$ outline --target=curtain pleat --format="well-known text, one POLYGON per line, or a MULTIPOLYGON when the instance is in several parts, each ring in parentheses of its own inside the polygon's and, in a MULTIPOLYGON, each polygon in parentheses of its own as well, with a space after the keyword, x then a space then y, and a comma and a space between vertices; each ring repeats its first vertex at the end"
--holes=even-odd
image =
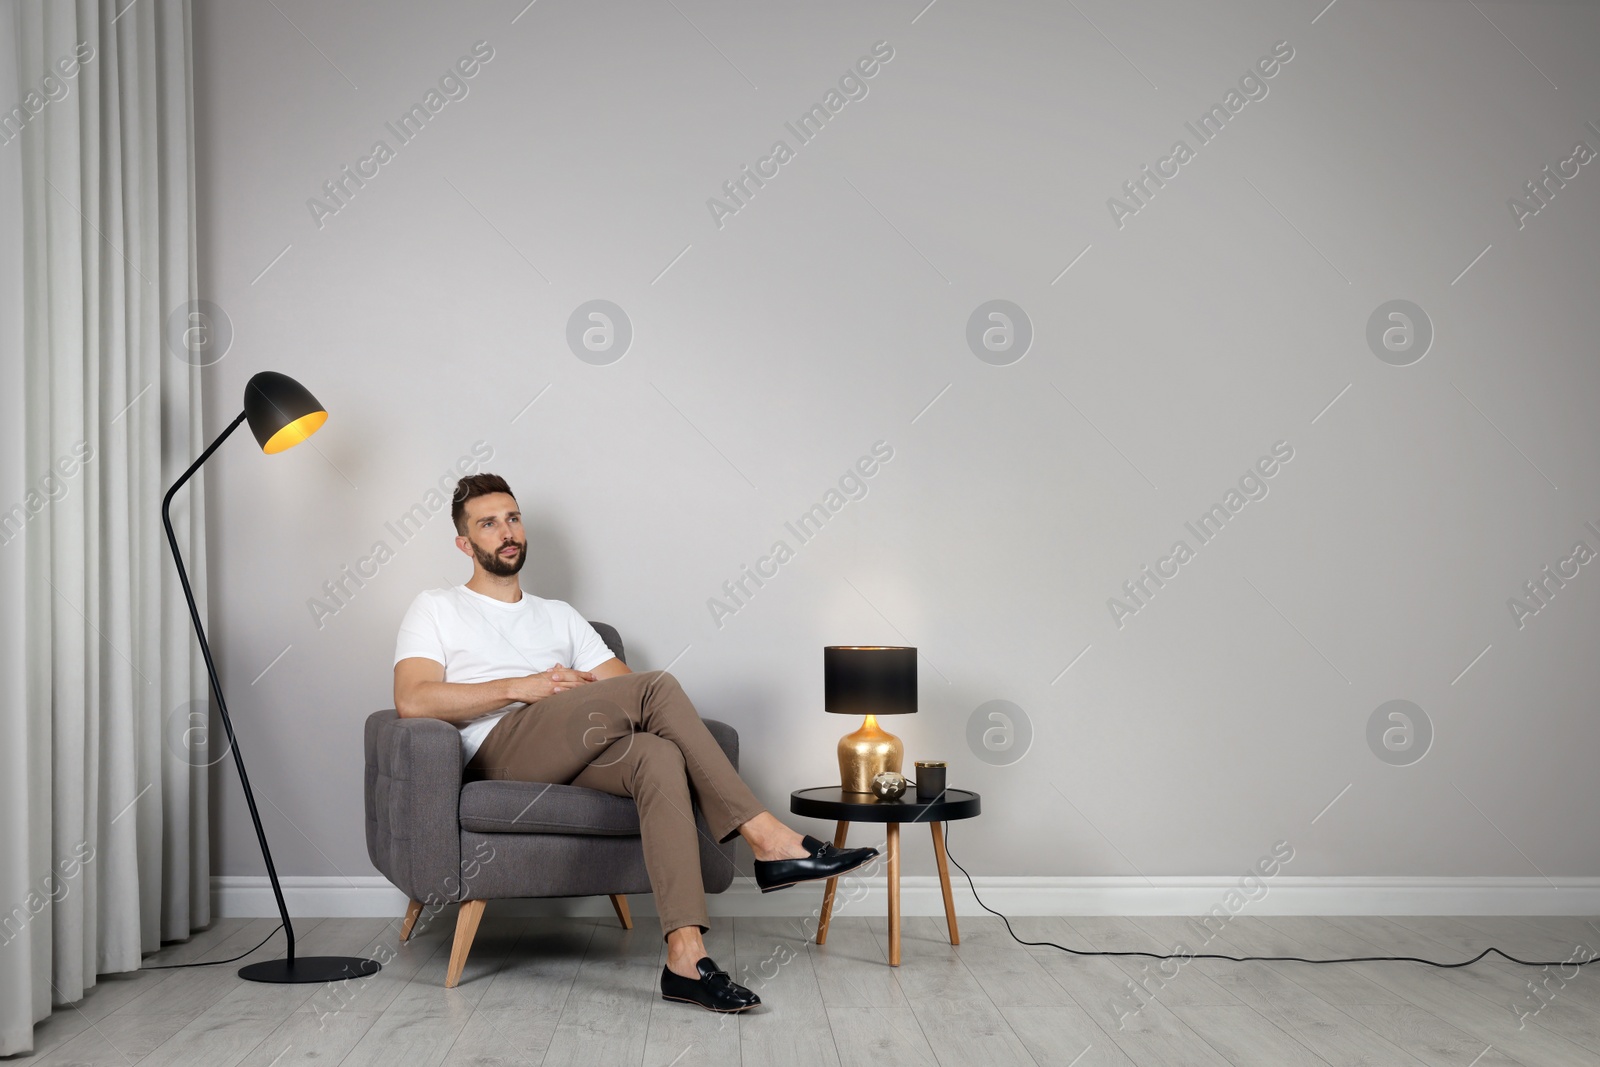
MULTIPOLYGON (((134 4, 20 0, 13 25, 19 101, 36 88, 43 103, 1 151, 18 155, 0 166, 0 196, 21 204, 20 352, 4 364, 22 424, 19 445, 4 452, 0 509, 22 503, 20 535, 0 545, 0 581, 5 581, 4 641, 19 670, 5 685, 0 726, 0 892, 0 1056, 32 1050, 32 1026, 55 1008, 81 1000, 103 973, 138 969, 143 955, 210 923, 206 737, 188 712, 208 708, 206 675, 160 523, 161 495, 203 449, 200 369, 166 342, 166 321, 196 297, 190 21, 187 0, 139 0, 134 4)), ((173 503, 173 523, 204 615, 206 582, 202 478, 196 477, 173 503)))

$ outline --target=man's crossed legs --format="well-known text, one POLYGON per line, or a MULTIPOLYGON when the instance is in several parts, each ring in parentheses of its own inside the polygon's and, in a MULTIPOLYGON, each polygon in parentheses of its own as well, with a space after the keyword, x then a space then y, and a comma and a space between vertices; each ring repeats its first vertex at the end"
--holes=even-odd
POLYGON ((876 849, 840 850, 790 829, 768 812, 740 777, 672 674, 653 670, 583 683, 507 714, 494 727, 466 767, 470 777, 570 784, 633 798, 638 809, 645 862, 669 950, 663 985, 708 1008, 707 997, 724 1006, 714 1010, 737 1010, 760 1002, 754 994, 734 984, 707 959, 702 934, 709 927, 693 804, 697 801, 714 840, 721 843, 743 835, 756 855, 758 882, 784 883, 836 876, 870 861, 876 849), (691 984, 711 985, 712 993, 675 986, 670 976, 691 984), (748 1002, 728 988, 747 994, 748 1002))

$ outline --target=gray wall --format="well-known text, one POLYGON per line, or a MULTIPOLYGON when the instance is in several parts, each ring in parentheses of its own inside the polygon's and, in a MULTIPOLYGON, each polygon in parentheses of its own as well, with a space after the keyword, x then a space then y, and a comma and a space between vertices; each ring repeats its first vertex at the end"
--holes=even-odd
MULTIPOLYGON (((195 0, 202 289, 232 324, 231 348, 207 373, 213 426, 233 416, 249 375, 269 367, 300 378, 332 412, 311 446, 266 458, 241 439, 211 463, 214 637, 282 873, 368 876, 360 801, 362 720, 390 703, 394 630, 415 592, 468 577, 444 511, 404 544, 389 527, 483 441, 529 517, 527 588, 620 627, 637 670, 670 665, 703 711, 740 728, 748 778, 781 811, 789 790, 834 778, 834 741, 852 725, 822 713, 821 645, 911 643, 921 650, 921 715, 890 721, 913 757, 950 759, 952 783, 984 792, 983 821, 953 828, 955 853, 982 875, 1235 874, 1287 839, 1295 875, 1600 876, 1593 835, 1600 566, 1586 566, 1521 621, 1507 602, 1583 543, 1600 552, 1595 288, 1600 162, 1589 163, 1520 221, 1508 201, 1583 143, 1600 150, 1600 10, 1583 3, 1306 2, 755 4, 540 1, 377 4, 195 0), (568 318, 594 298, 623 308, 633 336, 620 360, 585 362, 567 344, 568 318), (785 530, 881 440, 894 453, 804 546, 785 530), (807 144, 787 129, 881 40, 894 52, 807 144), (969 346, 969 318, 991 299, 1019 305, 1034 334, 1025 354, 969 346), (387 130, 481 40, 494 52, 412 140, 387 130), (1188 129, 1281 41, 1292 51, 1207 144, 1188 129), (795 555, 718 626, 707 603, 782 538, 795 555), (794 154, 737 212, 717 218, 706 202, 783 139, 794 154), (1110 602, 1184 540, 1194 554, 1135 612, 1115 619, 1110 602), (309 603, 383 541, 393 555, 331 616, 309 603), (343 203, 307 204, 382 139, 396 151, 343 203), (1194 156, 1140 205, 1121 190, 1182 140, 1194 156), (976 743, 997 699, 1018 707, 1009 751, 976 743), (1185 527, 1215 504, 1237 509, 1208 544, 1185 527), (1392 300, 1412 301, 1428 321, 1385 319, 1392 300), (1248 477, 1275 446, 1293 457, 1248 477)), ((232 767, 216 781, 218 874, 262 872, 232 767)), ((926 834, 911 837, 907 872, 929 872, 926 834)))

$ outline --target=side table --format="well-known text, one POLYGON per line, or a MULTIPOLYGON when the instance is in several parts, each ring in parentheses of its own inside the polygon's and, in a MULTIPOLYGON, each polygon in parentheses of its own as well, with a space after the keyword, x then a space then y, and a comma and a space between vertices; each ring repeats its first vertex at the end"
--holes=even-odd
MULTIPOLYGON (((844 847, 850 822, 887 823, 889 964, 900 966, 900 864, 899 833, 901 823, 928 822, 932 833, 951 945, 959 945, 959 934, 951 890, 942 827, 943 822, 975 817, 980 814, 981 796, 968 790, 948 789, 936 800, 917 801, 912 787, 900 798, 885 801, 872 794, 846 792, 835 786, 796 790, 791 795, 791 811, 794 815, 837 821, 834 847, 844 847)), ((815 943, 825 945, 838 878, 827 879, 815 943)))

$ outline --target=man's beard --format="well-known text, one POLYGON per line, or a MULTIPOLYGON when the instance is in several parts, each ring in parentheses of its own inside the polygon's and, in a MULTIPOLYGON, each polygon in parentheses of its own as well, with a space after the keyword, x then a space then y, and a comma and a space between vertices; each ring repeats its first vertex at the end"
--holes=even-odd
POLYGON ((517 575, 526 560, 526 543, 514 546, 520 550, 510 562, 498 553, 511 546, 503 544, 496 549, 494 553, 486 553, 475 544, 473 544, 474 555, 479 564, 489 573, 503 577, 517 575))

